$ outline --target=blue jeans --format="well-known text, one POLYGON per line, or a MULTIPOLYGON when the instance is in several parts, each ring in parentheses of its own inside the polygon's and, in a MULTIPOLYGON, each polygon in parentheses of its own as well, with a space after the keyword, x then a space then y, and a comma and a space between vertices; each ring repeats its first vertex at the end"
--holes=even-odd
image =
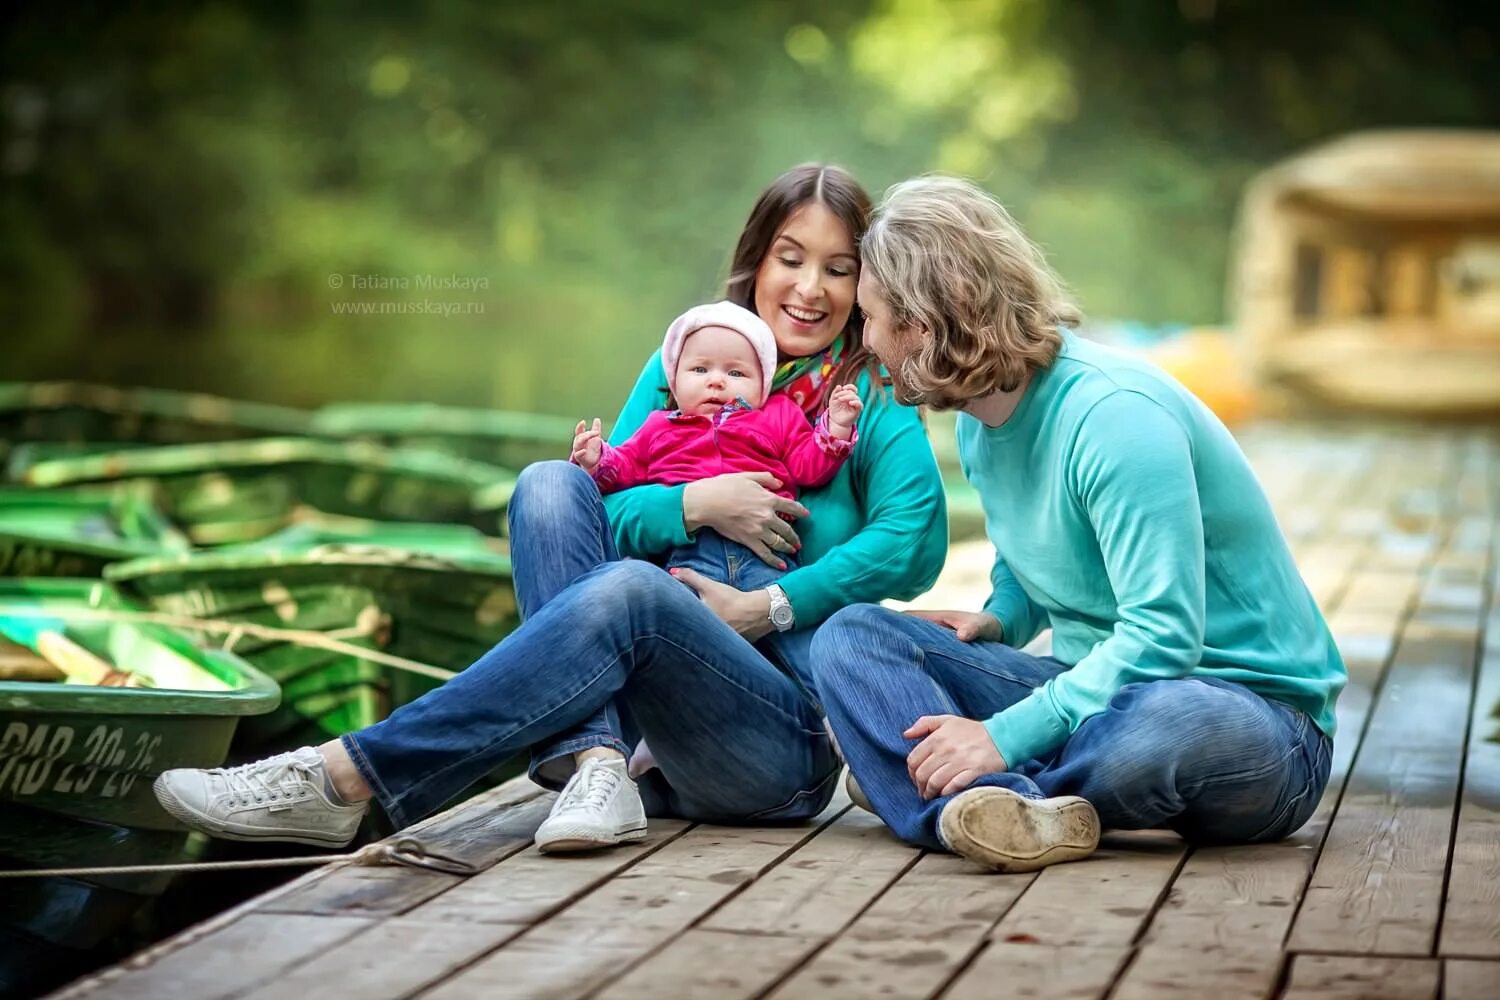
MULTIPOLYGON (((973 784, 1005 787, 1031 798, 1078 795, 1095 805, 1104 827, 1120 829, 1170 828, 1194 843, 1245 843, 1280 839, 1294 832, 1312 815, 1329 778, 1332 743, 1306 714, 1229 682, 1197 677, 1127 685, 1115 694, 1104 711, 1084 721, 1061 748, 1042 759, 1009 763, 1012 770, 986 775, 973 784)), ((844 756, 877 813, 903 840, 932 849, 942 849, 936 833, 938 815, 952 795, 924 801, 907 773, 906 757, 918 743, 901 735, 919 716, 948 714, 983 720, 1023 699, 1068 666, 1054 659, 1031 656, 998 642, 960 642, 949 628, 873 605, 855 605, 837 612, 818 631, 811 651, 820 693, 844 756)))
POLYGON ((542 462, 523 470, 510 504, 511 557, 522 626, 459 675, 373 726, 344 736, 341 742, 393 821, 400 828, 433 811, 515 753, 532 750, 534 773, 586 746, 611 746, 626 753, 638 738, 647 738, 659 766, 640 783, 648 814, 717 822, 758 822, 805 819, 819 813, 833 793, 839 765, 816 708, 800 684, 710 612, 689 589, 649 562, 619 559, 600 495, 589 476, 567 462, 542 462))

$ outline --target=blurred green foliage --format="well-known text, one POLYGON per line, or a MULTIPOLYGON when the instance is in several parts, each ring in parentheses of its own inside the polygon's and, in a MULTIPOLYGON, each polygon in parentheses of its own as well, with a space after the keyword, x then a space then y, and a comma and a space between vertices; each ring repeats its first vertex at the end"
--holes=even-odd
POLYGON ((42 6, 10 15, 0 40, 0 378, 72 377, 213 391, 304 406, 334 399, 415 399, 610 416, 668 320, 687 304, 717 294, 732 242, 758 190, 789 164, 822 159, 848 165, 875 192, 901 177, 938 168, 980 177, 1045 245, 1091 315, 1192 323, 1220 321, 1230 232, 1239 191, 1254 172, 1299 147, 1358 127, 1500 123, 1500 15, 1489 5, 1208 0, 1047 3, 1036 0, 781 0, 707 6, 675 0, 618 0, 579 4, 443 1, 427 4, 308 2, 42 6), (428 302, 458 314, 348 315, 355 302, 428 302), (422 288, 423 276, 468 279, 469 289, 422 288))

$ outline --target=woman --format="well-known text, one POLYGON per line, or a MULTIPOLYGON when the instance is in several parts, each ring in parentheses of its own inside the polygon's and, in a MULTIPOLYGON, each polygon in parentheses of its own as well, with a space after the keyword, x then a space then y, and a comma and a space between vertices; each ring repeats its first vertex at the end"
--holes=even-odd
POLYGON ((1222 423, 1184 388, 1153 366, 1074 336, 1077 315, 1040 254, 995 200, 965 180, 925 177, 893 188, 865 235, 858 300, 865 313, 867 342, 887 366, 900 397, 958 410, 958 448, 966 476, 980 493, 997 556, 985 609, 904 615, 869 606, 846 607, 820 629, 812 656, 830 721, 866 799, 900 836, 923 847, 949 849, 997 870, 1020 871, 1087 856, 1102 828, 1170 827, 1196 842, 1253 842, 1287 837, 1312 815, 1328 779, 1336 700, 1346 677, 1336 646, 1298 571, 1248 463, 1222 423), (1029 656, 1018 649, 1050 625, 1056 659, 1029 656))
MULTIPOLYGON (((340 846, 351 840, 372 796, 400 828, 433 811, 513 754, 531 749, 533 777, 554 788, 577 767, 551 818, 553 849, 605 846, 641 836, 645 814, 727 822, 804 819, 819 812, 830 798, 840 765, 811 692, 810 639, 815 626, 847 601, 915 596, 934 581, 946 553, 946 513, 939 474, 916 411, 886 399, 855 308, 859 240, 869 213, 870 199, 849 175, 836 167, 802 166, 779 177, 760 197, 738 242, 726 297, 758 313, 772 328, 782 361, 772 387, 815 411, 829 388, 855 380, 865 401, 859 441, 835 481, 795 502, 776 496, 763 474, 731 474, 677 487, 641 486, 603 500, 587 474, 564 462, 538 463, 523 472, 509 508, 512 560, 522 626, 448 683, 360 732, 233 769, 167 771, 155 785, 164 808, 193 828, 220 837, 340 846), (774 563, 796 550, 802 565, 782 578, 779 593, 740 590, 685 572, 675 579, 645 560, 683 544, 699 527, 709 527, 774 563), (621 761, 644 738, 655 758, 637 793, 621 761)), ((658 355, 648 361, 612 432, 616 441, 628 437, 665 398, 665 377, 658 355)))

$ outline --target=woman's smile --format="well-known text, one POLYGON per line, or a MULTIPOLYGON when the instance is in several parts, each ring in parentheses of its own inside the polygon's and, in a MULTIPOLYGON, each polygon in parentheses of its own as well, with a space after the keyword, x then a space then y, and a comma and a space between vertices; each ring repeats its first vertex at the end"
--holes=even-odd
POLYGON ((796 325, 801 330, 812 330, 829 316, 828 311, 816 310, 785 304, 780 308, 796 325))

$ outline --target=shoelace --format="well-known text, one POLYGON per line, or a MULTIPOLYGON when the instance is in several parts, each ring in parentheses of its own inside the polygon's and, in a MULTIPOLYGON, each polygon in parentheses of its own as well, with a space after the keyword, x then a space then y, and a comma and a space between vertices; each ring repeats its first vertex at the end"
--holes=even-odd
POLYGON ((299 784, 313 779, 313 771, 310 765, 289 754, 279 759, 275 758, 224 769, 215 769, 222 779, 235 804, 263 803, 268 800, 291 799, 299 784))
POLYGON ((589 760, 584 763, 565 788, 558 808, 558 812, 601 809, 611 799, 619 787, 621 779, 617 772, 595 760, 589 760))

